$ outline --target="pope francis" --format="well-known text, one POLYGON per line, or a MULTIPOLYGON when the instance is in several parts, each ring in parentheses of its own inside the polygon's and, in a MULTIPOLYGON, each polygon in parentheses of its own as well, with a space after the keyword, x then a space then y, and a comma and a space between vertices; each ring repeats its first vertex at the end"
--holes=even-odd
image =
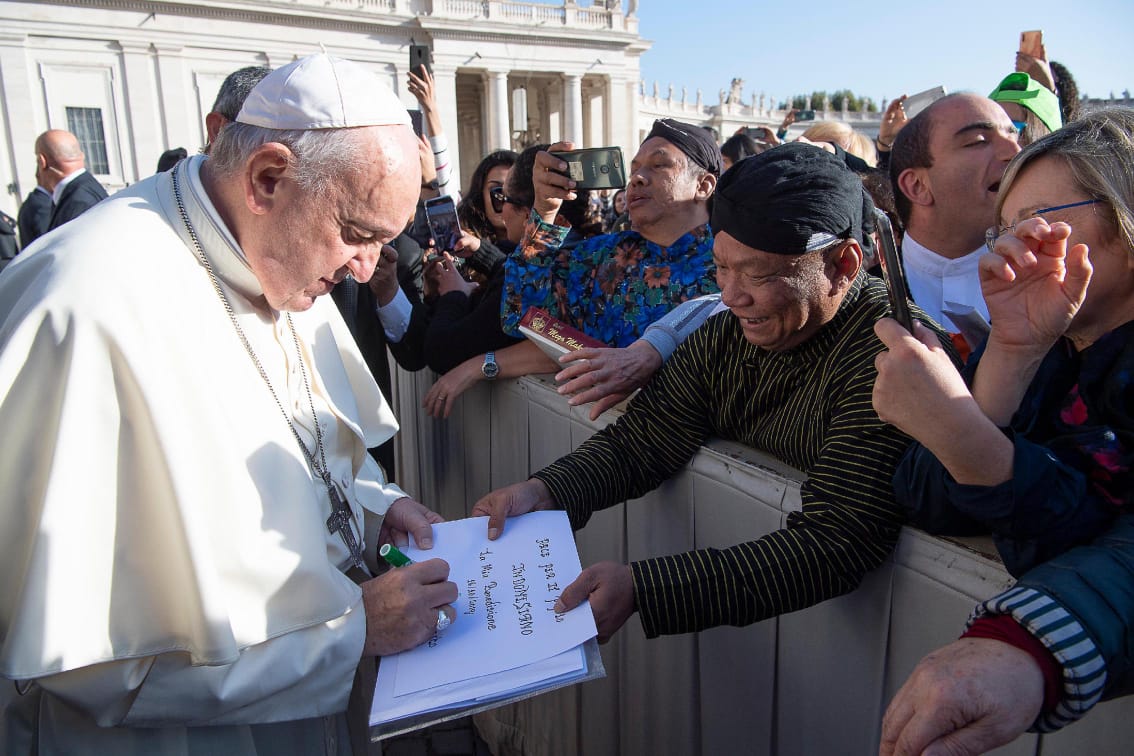
POLYGON ((372 578, 376 544, 413 536, 426 547, 437 516, 389 483, 366 451, 397 431, 396 423, 327 292, 348 274, 363 282, 372 275, 383 246, 402 230, 412 215, 420 185, 418 150, 405 108, 388 86, 356 64, 318 54, 276 70, 261 82, 210 151, 120 192, 34 244, 0 275, 0 481, 0 676, 7 678, 0 693, 0 749, 5 753, 221 754, 348 753, 365 747, 365 721, 347 716, 371 690, 375 656, 415 646, 452 622, 457 593, 443 561, 434 559, 372 578))

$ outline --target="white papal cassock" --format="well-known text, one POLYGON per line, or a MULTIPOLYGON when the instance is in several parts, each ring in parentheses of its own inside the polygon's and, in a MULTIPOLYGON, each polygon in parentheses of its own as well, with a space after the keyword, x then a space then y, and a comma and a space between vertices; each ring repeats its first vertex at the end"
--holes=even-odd
MULTIPOLYGON (((5 692, 4 753, 25 753, 36 738, 41 752, 176 753, 322 752, 347 749, 341 716, 363 647, 365 620, 359 587, 343 573, 351 564, 344 542, 325 527, 331 507, 325 485, 314 476, 288 425, 244 347, 194 250, 175 203, 168 172, 124 190, 38 242, 0 276, 0 583, 0 673, 25 693, 5 692)), ((333 478, 361 526, 364 510, 379 516, 404 492, 389 484, 366 451, 394 434, 397 424, 332 302, 324 296, 307 312, 292 314, 333 478)), ((199 156, 183 164, 178 174, 187 212, 250 342, 309 449, 316 448, 309 401, 286 319, 267 309, 260 288, 201 186, 199 156)))

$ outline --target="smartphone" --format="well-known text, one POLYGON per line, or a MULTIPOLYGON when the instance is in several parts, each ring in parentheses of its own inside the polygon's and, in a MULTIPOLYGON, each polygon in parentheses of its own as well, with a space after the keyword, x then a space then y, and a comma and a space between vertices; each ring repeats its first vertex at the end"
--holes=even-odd
POLYGON ((452 252, 463 234, 458 219, 456 206, 452 196, 440 196, 426 200, 425 205, 426 219, 430 229, 431 235, 439 250, 452 252))
POLYGON ((768 127, 745 127, 745 134, 761 143, 772 143, 775 132, 768 127))
POLYGON ((626 184, 625 171, 622 153, 620 147, 601 147, 552 153, 569 165, 566 175, 576 182, 576 190, 623 188, 626 184))
POLYGON ((423 115, 421 110, 417 109, 407 109, 411 120, 411 124, 414 132, 420 138, 423 134, 423 115))
POLYGON ((903 104, 903 108, 908 118, 912 118, 931 104, 946 95, 948 90, 943 86, 939 85, 907 97, 903 104))
POLYGON ((409 70, 420 76, 419 68, 423 67, 432 75, 431 48, 427 45, 423 45, 411 44, 409 48, 409 70))
POLYGON ((875 208, 875 224, 880 240, 884 278, 887 288, 892 315, 908 332, 913 333, 913 323, 909 303, 909 293, 892 226, 888 217, 884 212, 875 208))
POLYGON ((816 114, 816 110, 800 110, 796 112, 795 121, 811 121, 815 120, 816 114))
POLYGON ((1042 30, 1022 31, 1020 37, 1019 51, 1038 59, 1045 59, 1045 54, 1043 46, 1043 34, 1042 30))

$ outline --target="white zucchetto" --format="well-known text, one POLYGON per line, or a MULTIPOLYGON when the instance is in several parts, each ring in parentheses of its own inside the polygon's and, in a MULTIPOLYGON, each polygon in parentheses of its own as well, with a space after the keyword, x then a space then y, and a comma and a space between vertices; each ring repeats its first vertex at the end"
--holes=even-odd
POLYGON ((409 126, 410 118, 406 108, 385 81, 356 63, 322 53, 302 58, 271 72, 249 94, 237 118, 237 122, 276 130, 309 130, 349 128, 400 124, 409 126))

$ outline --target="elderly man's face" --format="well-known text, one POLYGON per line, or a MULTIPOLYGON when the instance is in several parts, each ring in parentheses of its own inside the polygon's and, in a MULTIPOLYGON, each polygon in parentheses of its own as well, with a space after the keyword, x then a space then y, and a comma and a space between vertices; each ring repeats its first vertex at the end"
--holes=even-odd
POLYGON ((692 204, 698 188, 697 178, 689 172, 687 156, 669 141, 660 137, 652 137, 643 143, 631 163, 631 173, 626 195, 630 219, 634 228, 644 229, 669 219, 684 204, 692 204))
POLYGON ((830 267, 824 264, 822 251, 795 256, 770 253, 744 245, 726 232, 717 232, 714 238, 714 258, 717 268, 717 282, 722 294, 722 301, 739 320, 746 339, 752 344, 768 351, 784 351, 804 343, 834 316, 842 299, 841 293, 836 293, 830 267))
POLYGON ((407 127, 371 127, 359 136, 366 142, 365 159, 357 162, 355 171, 336 182, 330 190, 316 196, 307 195, 286 176, 280 181, 279 198, 269 214, 268 232, 257 242, 255 255, 249 250, 249 263, 260 282, 270 305, 277 310, 300 311, 310 308, 316 297, 326 294, 349 274, 362 283, 372 276, 383 245, 402 232, 411 217, 419 194, 420 170, 413 132, 407 127))

